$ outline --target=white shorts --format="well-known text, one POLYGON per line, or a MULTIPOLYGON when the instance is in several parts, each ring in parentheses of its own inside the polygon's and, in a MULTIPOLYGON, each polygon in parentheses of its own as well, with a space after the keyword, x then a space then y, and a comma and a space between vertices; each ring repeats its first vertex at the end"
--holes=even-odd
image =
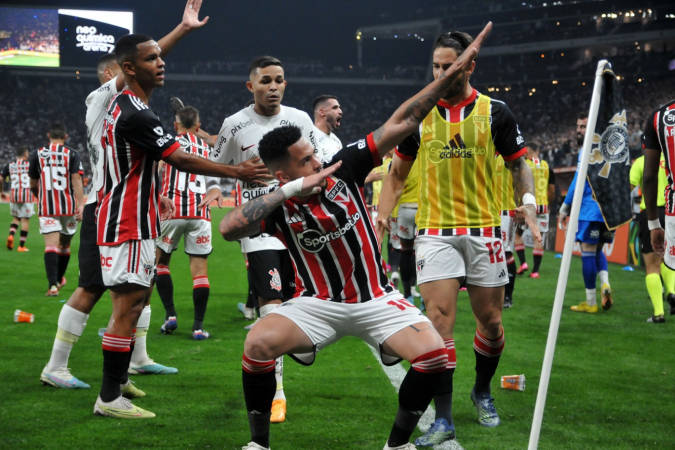
POLYGON ((157 240, 157 247, 167 253, 171 253, 176 250, 183 236, 185 239, 185 253, 189 255, 202 256, 209 255, 212 251, 212 246, 211 242, 212 234, 211 222, 204 219, 171 219, 161 223, 162 234, 157 240))
POLYGON ((510 216, 508 211, 502 211, 501 218, 501 232, 504 252, 513 252, 514 247, 515 233, 515 217, 510 216))
POLYGON ((145 240, 131 240, 118 245, 110 246, 99 246, 101 263, 102 279, 105 286, 109 288, 126 284, 135 284, 149 287, 155 274, 155 240, 151 239, 145 240))
POLYGON ((27 219, 31 218, 34 214, 34 203, 10 203, 10 212, 11 216, 16 218, 23 219, 27 219))
MULTIPOLYGON (((536 215, 536 219, 539 227, 540 232, 542 235, 547 232, 548 232, 549 226, 549 214, 547 213, 541 213, 536 215)), ((527 224, 523 224, 520 228, 525 231, 528 227, 527 224)))
POLYGON ((418 284, 435 281, 443 279, 466 278, 466 284, 484 287, 496 287, 508 284, 508 276, 502 240, 498 238, 466 235, 456 236, 439 236, 419 235, 415 241, 416 263, 418 284))
POLYGON ((396 233, 400 239, 414 240, 416 235, 416 226, 415 217, 417 212, 417 208, 404 207, 400 207, 398 212, 398 216, 397 227, 396 233))
POLYGON ((665 240, 664 244, 665 248, 664 257, 664 262, 666 266, 672 270, 675 270, 675 216, 665 215, 665 240))
POLYGON ((404 328, 422 322, 431 322, 416 307, 405 300, 400 292, 396 291, 379 298, 362 303, 340 303, 309 297, 298 297, 281 304, 271 312, 288 318, 301 328, 315 346, 314 353, 290 355, 303 365, 311 365, 314 361, 315 353, 345 336, 359 337, 380 352, 383 363, 390 365, 397 363, 401 359, 383 354, 381 346, 388 338, 404 328))
POLYGON ((77 223, 74 216, 59 216, 51 217, 39 216, 39 230, 41 234, 47 234, 57 232, 66 235, 74 235, 77 231, 77 223))

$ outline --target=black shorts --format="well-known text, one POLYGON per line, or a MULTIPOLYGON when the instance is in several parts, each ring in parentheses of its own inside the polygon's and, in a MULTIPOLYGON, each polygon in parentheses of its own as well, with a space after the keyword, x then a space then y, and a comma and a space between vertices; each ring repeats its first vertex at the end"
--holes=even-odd
POLYGON ((247 253, 249 278, 250 288, 256 296, 268 300, 273 300, 278 299, 282 300, 291 298, 295 291, 295 276, 291 259, 287 250, 263 250, 247 253))
POLYGON ((105 290, 101 272, 101 263, 99 249, 97 242, 97 235, 96 214, 97 203, 85 205, 80 232, 80 244, 78 253, 79 273, 79 282, 78 286, 83 288, 92 287, 99 287, 105 290))
MULTIPOLYGON (((648 254, 654 252, 651 242, 651 234, 648 225, 647 212, 643 209, 637 216, 638 221, 640 249, 642 254, 648 254)), ((657 207, 658 217, 662 227, 665 229, 665 207, 657 207)))

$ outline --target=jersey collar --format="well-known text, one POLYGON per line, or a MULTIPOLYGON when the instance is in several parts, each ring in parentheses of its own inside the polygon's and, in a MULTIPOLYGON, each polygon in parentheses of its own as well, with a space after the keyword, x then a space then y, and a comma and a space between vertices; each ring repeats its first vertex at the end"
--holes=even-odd
POLYGON ((442 100, 438 101, 438 105, 450 110, 451 111, 460 110, 471 103, 474 102, 477 97, 478 93, 476 89, 474 88, 470 96, 466 99, 459 103, 458 105, 454 106, 442 100))

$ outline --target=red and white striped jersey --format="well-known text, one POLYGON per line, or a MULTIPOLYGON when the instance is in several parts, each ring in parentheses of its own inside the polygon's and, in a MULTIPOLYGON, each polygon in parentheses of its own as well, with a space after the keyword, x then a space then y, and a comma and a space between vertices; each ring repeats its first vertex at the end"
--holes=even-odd
POLYGON ((673 176, 673 172, 675 161, 675 99, 663 105, 649 116, 646 122, 646 126, 643 136, 643 149, 655 149, 661 150, 665 158, 666 165, 667 185, 665 192, 666 210, 667 215, 675 215, 675 182, 673 176))
POLYGON ((97 237, 97 245, 116 245, 131 240, 155 239, 159 234, 160 230, 159 204, 160 184, 158 169, 158 161, 180 148, 180 144, 169 134, 164 131, 158 116, 131 91, 125 90, 113 98, 106 112, 101 145, 104 150, 102 172, 104 177, 103 186, 98 192, 97 237))
MULTIPOLYGON (((210 210, 208 206, 201 208, 197 207, 206 193, 206 181, 204 176, 183 172, 168 164, 165 164, 162 185, 162 195, 166 196, 174 201, 176 209, 175 219, 191 219, 193 218, 210 220, 210 210)), ((208 159, 210 152, 210 147, 200 138, 190 133, 186 133, 177 136, 176 139, 179 143, 185 152, 208 159)))
POLYGON ((18 158, 14 161, 9 163, 3 168, 2 175, 2 179, 10 178, 10 203, 31 203, 35 199, 30 190, 29 161, 21 158, 18 158))
POLYGON ((342 160, 342 166, 327 181, 327 186, 321 193, 314 195, 306 202, 301 202, 295 197, 288 200, 262 221, 262 232, 272 234, 283 242, 291 255, 296 275, 296 291, 293 297, 308 296, 331 301, 346 303, 365 302, 394 291, 387 277, 377 238, 361 189, 369 172, 382 163, 371 135, 366 138, 348 146, 335 155, 330 165, 342 160))
POLYGON ((51 144, 32 153, 29 157, 29 178, 39 180, 38 215, 51 217, 56 216, 70 216, 76 214, 77 206, 71 182, 71 175, 76 173, 83 174, 83 170, 79 153, 69 148, 59 144, 51 144))

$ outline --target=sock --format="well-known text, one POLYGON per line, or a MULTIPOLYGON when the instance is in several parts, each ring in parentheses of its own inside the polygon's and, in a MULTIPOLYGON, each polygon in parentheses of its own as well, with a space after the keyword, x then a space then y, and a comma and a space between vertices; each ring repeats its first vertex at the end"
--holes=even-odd
POLYGON ((445 369, 440 378, 433 398, 436 411, 435 421, 443 417, 449 424, 453 424, 452 409, 453 378, 456 367, 456 355, 454 339, 444 340, 448 355, 448 361, 445 369))
POLYGON ((131 337, 115 336, 106 332, 103 337, 103 341, 102 345, 103 351, 103 379, 100 394, 102 402, 109 402, 114 400, 121 396, 121 390, 120 386, 124 383, 124 378, 129 366, 129 355, 130 351, 131 337))
POLYGON ((28 231, 22 231, 24 230, 20 231, 20 242, 19 247, 24 249, 28 234, 28 231))
POLYGON ((177 318, 177 315, 174 304, 173 295, 173 285, 169 267, 165 265, 157 264, 157 274, 155 280, 155 284, 159 295, 166 312, 165 320, 172 316, 177 318))
POLYGON ((662 291, 663 285, 662 287, 661 278, 658 273, 652 273, 646 275, 646 285, 648 293, 653 305, 654 311, 654 316, 659 316, 664 314, 662 291))
POLYGON ((597 301, 596 294, 596 289, 594 288, 592 289, 587 289, 585 290, 586 294, 586 302, 589 306, 593 306, 596 305, 597 301))
POLYGON ((242 379, 246 406, 251 434, 251 440, 265 448, 269 448, 269 432, 272 401, 274 397, 275 387, 274 369, 275 363, 273 360, 267 361, 260 361, 249 358, 244 353, 242 364, 242 379))
POLYGON ((537 273, 539 272, 539 268, 544 254, 544 249, 533 249, 533 254, 534 266, 532 272, 533 273, 537 273))
POLYGON ((389 258, 389 262, 392 271, 398 271, 398 270, 400 266, 401 256, 401 252, 399 249, 395 249, 391 247, 388 252, 389 258))
POLYGON ((490 392, 490 383, 498 366, 499 360, 504 348, 504 332, 502 327, 502 333, 499 338, 492 340, 484 337, 477 329, 474 340, 474 351, 476 358, 476 381, 473 389, 475 393, 490 392))
MULTIPOLYGON (((130 345, 130 350, 128 356, 127 369, 130 365, 132 356, 134 353, 135 346, 136 342, 136 337, 137 328, 132 329, 132 333, 130 345)), ((122 381, 121 385, 127 384, 129 380, 129 375, 128 370, 123 374, 122 381)))
POLYGON ((505 298, 512 298, 513 293, 515 285, 517 268, 512 252, 506 252, 506 261, 509 281, 505 288, 505 298))
MULTIPOLYGON (((280 399, 285 400, 286 398, 283 389, 283 356, 281 356, 275 360, 275 369, 276 391, 274 396, 274 400, 278 400, 280 399)), ((267 305, 260 307, 259 317, 262 318, 264 317, 277 307, 280 306, 277 304, 267 304, 267 305)))
POLYGON ((596 253, 595 258, 598 275, 601 281, 601 285, 605 284, 609 285, 608 269, 608 265, 606 257, 604 253, 600 247, 596 253))
POLYGON ((70 258, 70 247, 64 247, 66 248, 57 247, 58 261, 58 282, 60 283, 67 269, 70 258))
POLYGON ((406 251, 400 250, 400 276, 403 287, 404 292, 403 293, 404 298, 408 298, 412 295, 411 290, 411 280, 414 275, 415 271, 415 257, 413 251, 406 251))
POLYGON ((666 265, 662 263, 661 266, 661 275, 663 282, 666 294, 675 294, 675 271, 670 270, 666 265))
POLYGON ((69 356, 73 346, 82 334, 86 326, 89 315, 79 311, 65 304, 60 313, 58 320, 58 326, 51 356, 46 368, 50 372, 58 368, 67 368, 69 356))
POLYGON ((583 275, 587 296, 587 303, 591 306, 596 305, 596 299, 595 295, 597 274, 596 253, 590 252, 582 252, 582 269, 583 275), (591 297, 591 290, 592 292, 592 300, 591 297))
POLYGON ((9 232, 9 236, 14 236, 18 228, 18 224, 17 224, 11 223, 13 224, 10 224, 9 232))
POLYGON ((516 245, 515 248, 519 260, 521 265, 526 263, 525 246, 526 245, 516 245))
POLYGON ((45 250, 44 259, 49 288, 53 286, 57 286, 60 279, 58 279, 58 261, 57 246, 46 246, 45 250))
POLYGON ((194 319, 192 331, 203 330, 203 322, 209 297, 210 289, 209 281, 207 276, 200 276, 193 279, 193 293, 194 315, 194 319))
POLYGON ((434 394, 437 384, 447 365, 447 351, 444 347, 422 355, 412 360, 410 368, 401 384, 399 391, 399 405, 397 413, 388 441, 389 447, 396 447, 407 444, 419 420, 428 406, 434 394))
POLYGON ((138 320, 136 329, 135 330, 135 348, 131 355, 130 364, 136 367, 146 365, 150 359, 147 353, 146 341, 147 339, 147 332, 150 325, 151 313, 151 309, 150 304, 144 307, 138 320))

